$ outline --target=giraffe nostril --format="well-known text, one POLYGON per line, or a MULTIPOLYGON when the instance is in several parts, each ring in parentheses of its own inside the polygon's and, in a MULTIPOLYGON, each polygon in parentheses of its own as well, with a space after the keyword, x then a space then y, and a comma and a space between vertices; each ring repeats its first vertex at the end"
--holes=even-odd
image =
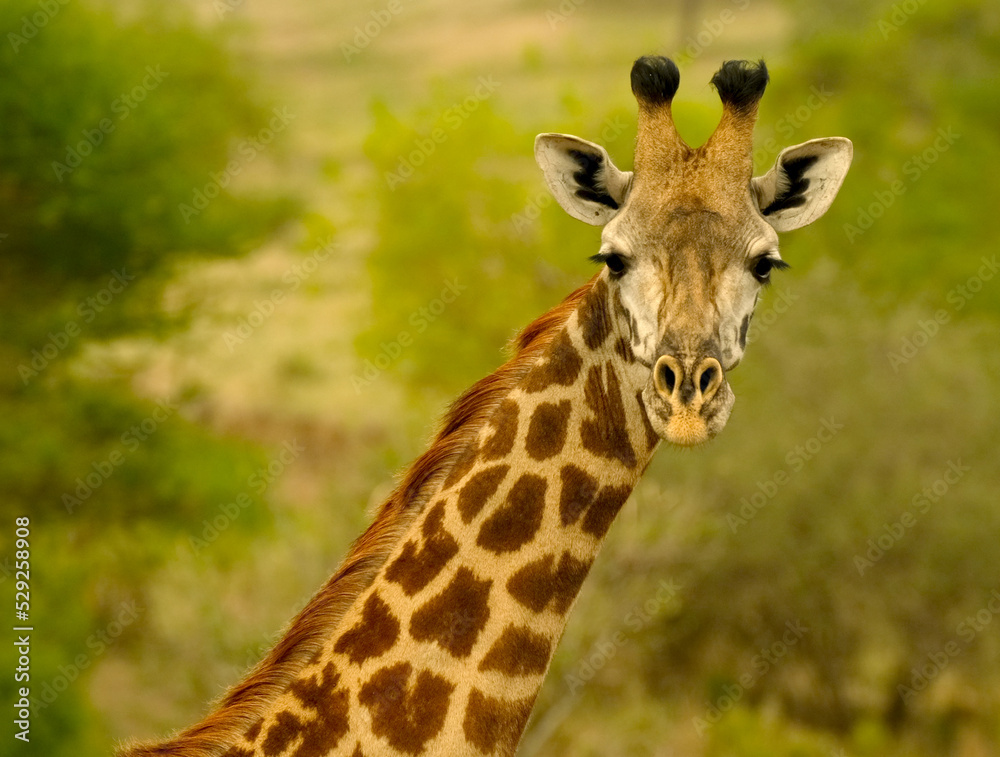
POLYGON ((672 368, 665 363, 661 363, 660 368, 660 381, 667 394, 672 394, 674 390, 677 380, 676 375, 672 368))
POLYGON ((715 376, 715 367, 707 367, 702 373, 699 382, 699 386, 700 390, 703 394, 707 392, 715 376))

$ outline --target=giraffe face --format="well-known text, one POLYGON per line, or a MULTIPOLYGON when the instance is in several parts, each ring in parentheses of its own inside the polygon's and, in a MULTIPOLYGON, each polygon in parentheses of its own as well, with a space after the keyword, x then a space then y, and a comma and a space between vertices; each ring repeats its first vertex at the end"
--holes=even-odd
POLYGON ((618 170, 602 147, 568 135, 542 134, 536 140, 535 155, 557 200, 573 217, 603 227, 600 251, 593 258, 605 264, 612 308, 637 360, 650 369, 640 394, 651 425, 662 438, 679 445, 700 444, 724 428, 735 399, 725 375, 743 359, 748 327, 760 295, 775 270, 787 267, 778 250, 778 233, 807 225, 827 211, 843 180, 851 161, 852 143, 842 138, 817 139, 782 151, 769 173, 752 179, 752 131, 757 102, 767 82, 766 68, 739 62, 728 62, 713 80, 725 105, 720 126, 705 145, 695 149, 683 143, 673 126, 669 107, 679 79, 675 65, 663 58, 640 58, 632 69, 632 85, 640 106, 634 173, 618 170))
POLYGON ((743 358, 749 324, 763 287, 769 282, 773 270, 786 265, 779 256, 777 235, 752 207, 748 190, 742 212, 731 215, 691 199, 650 202, 638 189, 604 230, 597 259, 605 263, 613 300, 635 357, 650 370, 641 394, 650 422, 662 438, 680 445, 698 444, 712 437, 724 428, 735 400, 726 376, 743 358))

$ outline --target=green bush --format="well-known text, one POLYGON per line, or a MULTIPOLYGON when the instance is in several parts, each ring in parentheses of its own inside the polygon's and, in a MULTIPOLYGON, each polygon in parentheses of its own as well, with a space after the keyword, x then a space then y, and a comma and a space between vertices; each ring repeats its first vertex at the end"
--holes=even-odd
POLYGON ((124 19, 88 3, 51 3, 50 13, 31 0, 13 0, 0 7, 0 27, 6 34, 0 53, 0 119, 5 137, 0 142, 0 196, 5 274, 38 276, 56 292, 61 279, 100 277, 125 267, 134 274, 146 272, 180 249, 228 253, 242 249, 287 217, 291 206, 286 199, 231 194, 229 183, 263 152, 274 149, 264 131, 275 114, 258 96, 221 37, 196 29, 178 9, 163 10, 149 3, 142 14, 124 19))
POLYGON ((998 184, 973 178, 1000 159, 996 125, 1000 108, 994 95, 994 73, 1000 63, 1000 25, 993 8, 978 0, 963 0, 945 5, 914 3, 835 4, 809 3, 807 13, 799 2, 790 7, 800 26, 786 64, 773 73, 774 82, 762 104, 762 124, 777 124, 780 117, 794 115, 785 124, 797 140, 840 133, 854 140, 855 160, 847 180, 824 224, 803 234, 813 249, 850 264, 858 280, 883 297, 890 307, 898 298, 919 299, 933 308, 958 306, 966 312, 1000 313, 994 270, 992 294, 970 298, 957 289, 974 276, 995 248, 989 225, 981 222, 1000 202, 998 184), (817 108, 810 109, 807 102, 813 86, 832 95, 817 108))
MULTIPOLYGON (((498 114, 482 81, 469 83, 468 90, 441 86, 431 100, 402 120, 377 103, 374 108, 374 125, 365 149, 376 170, 375 194, 378 204, 377 245, 368 260, 373 290, 375 319, 358 340, 359 355, 377 369, 388 364, 391 375, 417 391, 435 390, 451 396, 500 364, 503 348, 521 328, 584 282, 595 269, 585 260, 598 249, 599 231, 569 218, 551 199, 532 157, 535 134, 546 129, 517 124, 498 114)), ((596 140, 604 129, 625 155, 634 137, 634 119, 616 110, 603 121, 581 116, 573 98, 566 98, 563 122, 548 127, 596 140), (607 123, 628 123, 628 127, 608 132, 607 123)))
MULTIPOLYGON (((71 358, 88 339, 164 327, 158 312, 160 285, 178 256, 236 254, 275 230, 296 206, 275 193, 253 195, 231 191, 236 179, 265 151, 279 155, 280 133, 258 149, 249 143, 275 116, 221 37, 198 30, 178 8, 133 7, 127 19, 93 4, 15 0, 0 5, 0 129, 0 357, 7 370, 0 374, 0 514, 7 525, 17 517, 31 518, 31 622, 36 628, 32 650, 32 753, 57 756, 108 753, 108 725, 95 708, 90 688, 93 671, 124 648, 142 622, 121 620, 126 607, 145 608, 150 576, 179 555, 203 557, 192 540, 205 536, 204 522, 241 494, 251 497, 227 533, 265 532, 270 522, 264 497, 247 483, 265 458, 258 446, 222 438, 185 418, 178 400, 159 405, 136 398, 126 381, 93 382, 73 375, 71 358), (222 190, 195 213, 181 206, 201 204, 194 195, 215 181, 222 190)), ((0 683, 0 696, 16 702, 13 676, 0 683)), ((9 643, 0 658, 6 669, 15 668, 9 643)), ((224 560, 225 548, 203 553, 211 560, 224 560)), ((13 581, 5 582, 4 597, 13 602, 13 581)))

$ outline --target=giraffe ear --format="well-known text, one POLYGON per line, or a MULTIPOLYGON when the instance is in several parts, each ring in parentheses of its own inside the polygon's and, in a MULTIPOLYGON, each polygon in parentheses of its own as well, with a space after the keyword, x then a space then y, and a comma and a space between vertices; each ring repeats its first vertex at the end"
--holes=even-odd
POLYGON ((812 140, 784 150, 778 155, 774 167, 763 176, 752 178, 752 191, 763 218, 778 232, 790 231, 809 224, 824 214, 832 203, 842 184, 852 161, 853 145, 847 138, 832 137, 812 140))
POLYGON ((570 135, 547 133, 536 136, 534 151, 536 159, 544 174, 548 187, 561 207, 572 217, 593 225, 604 225, 618 213, 631 188, 632 172, 621 172, 613 163, 603 147, 570 135))

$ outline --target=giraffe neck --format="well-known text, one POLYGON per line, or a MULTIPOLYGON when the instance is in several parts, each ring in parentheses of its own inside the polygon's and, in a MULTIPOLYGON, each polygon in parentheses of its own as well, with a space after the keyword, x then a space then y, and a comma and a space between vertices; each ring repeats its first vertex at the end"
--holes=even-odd
POLYGON ((461 449, 449 471, 431 488, 422 512, 413 520, 368 588, 360 593, 324 647, 228 757, 312 755, 510 755, 515 750, 574 601, 613 520, 639 478, 657 443, 637 394, 649 371, 635 362, 603 279, 599 277, 557 330, 544 352, 497 404, 475 436, 461 449))

